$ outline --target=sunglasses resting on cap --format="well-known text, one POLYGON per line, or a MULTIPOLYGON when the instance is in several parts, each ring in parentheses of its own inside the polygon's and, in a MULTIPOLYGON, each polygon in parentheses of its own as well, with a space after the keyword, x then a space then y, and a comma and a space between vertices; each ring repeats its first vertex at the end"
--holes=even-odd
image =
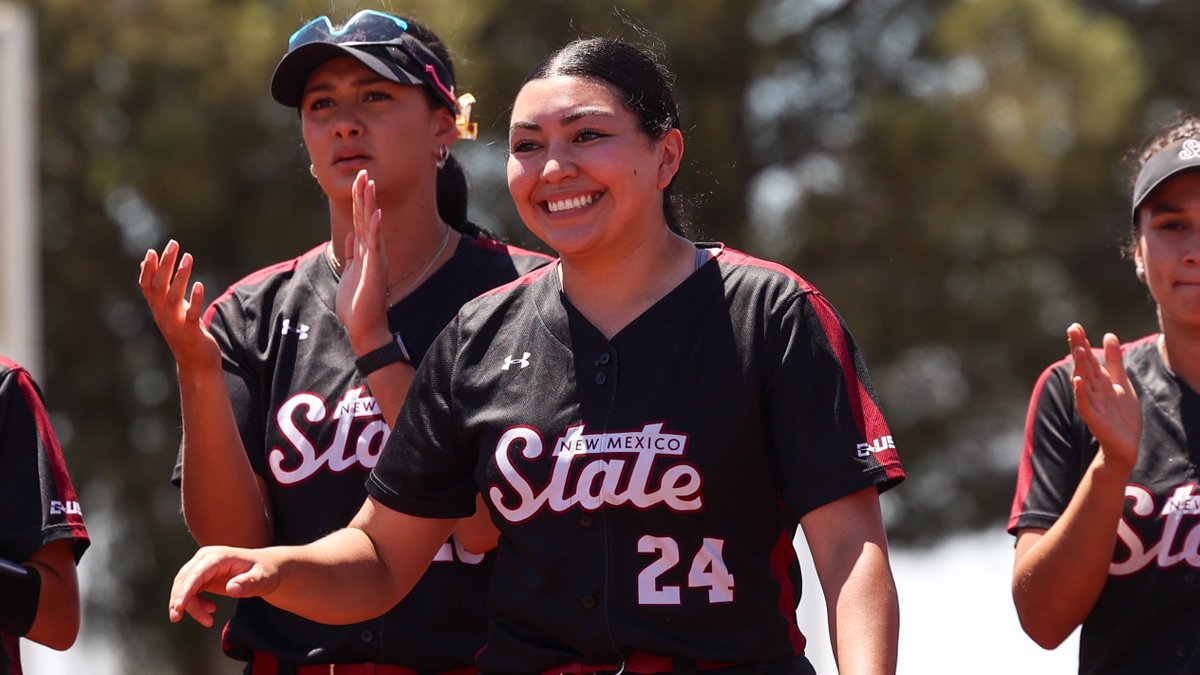
POLYGON ((272 77, 271 92, 276 101, 290 107, 299 107, 307 80, 312 71, 329 59, 341 56, 351 56, 385 79, 401 84, 428 87, 457 114, 460 138, 475 138, 476 125, 469 122, 470 105, 475 99, 464 93, 461 101, 455 94, 453 77, 445 63, 420 40, 408 32, 409 24, 402 18, 374 10, 361 10, 336 29, 327 16, 320 16, 303 25, 288 38, 288 51, 278 64, 272 77))

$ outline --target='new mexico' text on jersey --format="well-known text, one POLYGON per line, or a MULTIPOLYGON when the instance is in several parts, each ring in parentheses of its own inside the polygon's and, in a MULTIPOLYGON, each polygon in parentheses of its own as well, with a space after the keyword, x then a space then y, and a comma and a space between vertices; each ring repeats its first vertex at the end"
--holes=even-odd
POLYGON ((368 482, 368 491, 388 507, 422 517, 460 517, 473 512, 475 493, 482 491, 502 534, 490 595, 491 625, 478 665, 486 672, 533 672, 569 663, 618 664, 634 652, 711 662, 772 661, 801 653, 805 641, 794 620, 802 586, 792 541, 799 517, 820 506, 872 485, 884 490, 903 479, 903 471, 858 351, 836 312, 813 287, 786 269, 725 249, 608 341, 563 296, 554 264, 467 304, 433 346, 392 436, 368 482))
MULTIPOLYGON (((364 482, 391 432, 363 378, 354 367, 355 355, 334 310, 337 279, 320 246, 299 258, 266 268, 239 281, 209 307, 204 319, 220 346, 237 425, 254 471, 267 482, 276 545, 306 544, 347 525, 366 499, 364 482)), ((410 596, 381 618, 348 626, 330 626, 312 622, 277 608, 260 599, 241 599, 224 635, 226 651, 243 659, 251 652, 266 652, 285 664, 368 663, 398 664, 424 672, 471 666, 486 627, 485 596, 493 556, 472 555, 450 541, 410 596)), ((450 321, 464 302, 546 262, 546 256, 464 236, 452 257, 417 288, 388 311, 389 327, 401 335, 415 363, 420 362, 439 331, 450 321)))

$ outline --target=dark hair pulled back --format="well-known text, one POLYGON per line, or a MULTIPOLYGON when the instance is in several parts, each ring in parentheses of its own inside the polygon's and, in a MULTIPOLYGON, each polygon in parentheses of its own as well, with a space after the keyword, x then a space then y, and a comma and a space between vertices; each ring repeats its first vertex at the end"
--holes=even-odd
MULTIPOLYGON (((673 75, 652 56, 629 43, 617 38, 588 38, 574 40, 550 55, 529 73, 522 84, 559 75, 592 79, 606 83, 623 97, 625 106, 639 119, 643 132, 651 139, 658 140, 671 129, 681 129, 680 117, 671 84, 673 75)), ((669 229, 684 236, 687 223, 687 202, 674 192, 675 176, 663 191, 663 214, 669 229)))
MULTIPOLYGON (((469 189, 465 173, 459 161, 451 154, 437 173, 436 184, 437 209, 442 220, 458 231, 473 236, 492 236, 490 232, 469 221, 467 216, 468 208, 469 189)), ((438 36, 426 25, 418 21, 405 18, 408 25, 407 32, 424 44, 443 62, 456 83, 457 79, 452 59, 448 49, 438 36)), ((428 87, 421 87, 432 110, 441 108, 449 110, 453 114, 445 100, 436 94, 428 87)))

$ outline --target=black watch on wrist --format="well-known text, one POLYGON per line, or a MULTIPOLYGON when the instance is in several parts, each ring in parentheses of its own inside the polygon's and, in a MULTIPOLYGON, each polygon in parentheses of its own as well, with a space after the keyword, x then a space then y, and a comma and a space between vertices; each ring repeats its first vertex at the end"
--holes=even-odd
POLYGON ((393 339, 382 346, 363 355, 355 360, 355 366, 358 372, 364 377, 386 366, 396 362, 411 364, 411 358, 400 336, 396 334, 393 339))

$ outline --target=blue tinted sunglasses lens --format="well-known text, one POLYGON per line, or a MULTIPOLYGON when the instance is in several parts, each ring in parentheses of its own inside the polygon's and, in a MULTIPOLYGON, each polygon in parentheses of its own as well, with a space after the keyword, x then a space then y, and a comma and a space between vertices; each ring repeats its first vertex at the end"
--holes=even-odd
POLYGON ((363 10, 354 15, 339 29, 335 29, 327 16, 321 16, 307 23, 292 34, 287 42, 289 51, 310 42, 331 42, 335 43, 356 42, 385 42, 400 39, 409 26, 403 19, 385 13, 372 10, 363 10))

